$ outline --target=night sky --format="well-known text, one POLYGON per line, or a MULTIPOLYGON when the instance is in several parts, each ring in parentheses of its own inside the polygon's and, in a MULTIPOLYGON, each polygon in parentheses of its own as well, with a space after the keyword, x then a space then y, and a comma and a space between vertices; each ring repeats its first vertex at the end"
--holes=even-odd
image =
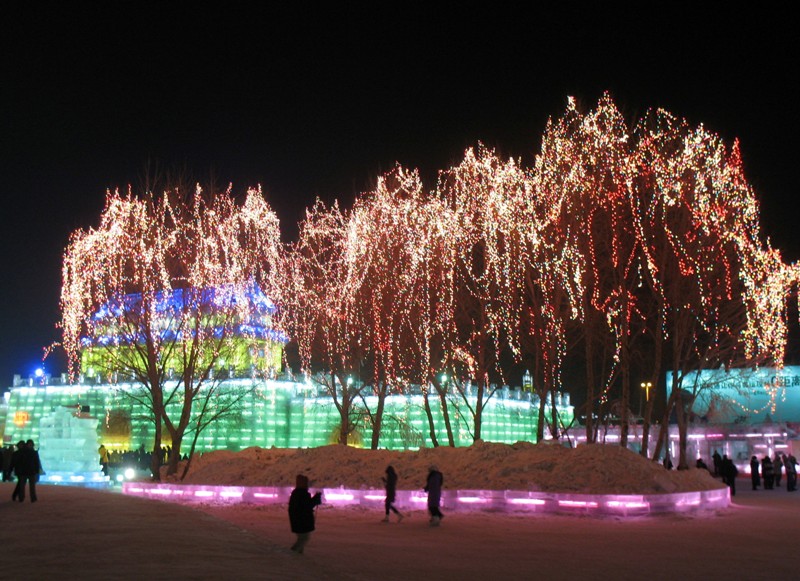
MULTIPOLYGON (((256 3, 224 2, 224 9, 201 8, 190 2, 123 2, 76 5, 15 3, 0 15, 0 184, 2 235, 0 298, 0 388, 10 386, 13 374, 29 375, 41 362, 42 348, 58 339, 61 256, 71 230, 97 225, 106 189, 138 184, 149 165, 233 184, 235 192, 260 183, 280 219, 286 241, 296 236, 296 225, 316 196, 348 205, 396 162, 419 169, 432 189, 437 171, 460 161, 465 148, 482 142, 531 166, 548 117, 561 115, 571 94, 587 109, 608 89, 631 125, 651 107, 663 107, 719 134, 728 142, 740 138, 746 173, 761 199, 763 232, 790 262, 800 258, 800 242, 795 235, 796 143, 799 129, 795 30, 787 14, 751 7, 736 13, 730 4, 714 3, 716 8, 662 2, 598 3, 612 8, 571 7, 523 13, 499 3, 467 4, 379 3, 321 8, 315 3, 292 2, 292 9, 255 8, 256 3)), ((48 373, 64 371, 63 356, 46 360, 48 373)))

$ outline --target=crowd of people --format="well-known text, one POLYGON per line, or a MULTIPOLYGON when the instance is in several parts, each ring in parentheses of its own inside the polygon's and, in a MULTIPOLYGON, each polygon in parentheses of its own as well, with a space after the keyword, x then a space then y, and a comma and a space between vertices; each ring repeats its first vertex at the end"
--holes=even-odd
MULTIPOLYGON (((147 450, 142 443, 137 450, 107 450, 103 444, 98 448, 99 461, 104 474, 108 475, 109 469, 129 468, 133 468, 144 471, 151 469, 152 450, 147 450)), ((163 466, 168 462, 172 449, 170 446, 162 446, 160 450, 159 460, 159 464, 163 466)), ((189 456, 184 454, 181 459, 186 460, 189 456)))
POLYGON ((788 455, 784 454, 780 455, 776 453, 774 460, 769 458, 769 456, 764 456, 760 461, 755 455, 751 457, 750 464, 752 489, 757 490, 761 487, 763 478, 763 485, 765 490, 770 490, 781 486, 782 474, 785 470, 786 478, 786 490, 790 492, 797 490, 797 459, 792 455, 788 455))
MULTIPOLYGON (((762 477, 765 491, 780 487, 784 471, 786 476, 786 490, 789 492, 797 490, 797 461, 794 455, 780 454, 776 452, 773 459, 766 455, 760 460, 754 454, 750 460, 750 469, 752 489, 757 491, 762 483, 762 477)), ((714 469, 713 474, 722 478, 723 482, 731 488, 731 495, 735 495, 735 480, 739 472, 732 460, 726 455, 720 456, 718 451, 715 451, 712 457, 714 469)), ((697 467, 706 467, 702 460, 698 459, 697 467)))

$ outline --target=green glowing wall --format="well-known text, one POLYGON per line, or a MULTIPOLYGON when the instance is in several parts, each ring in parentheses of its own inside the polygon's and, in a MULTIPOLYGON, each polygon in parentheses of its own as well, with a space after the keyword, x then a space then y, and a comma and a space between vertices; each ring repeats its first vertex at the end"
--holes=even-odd
MULTIPOLYGON (((315 447, 335 442, 340 417, 330 397, 312 395, 302 384, 274 381, 231 380, 224 384, 226 390, 242 390, 246 395, 234 412, 215 422, 202 432, 197 445, 198 452, 220 449, 238 450, 252 446, 269 447, 315 447)), ((109 449, 133 449, 141 445, 152 446, 153 426, 143 405, 132 401, 121 389, 111 389, 107 386, 61 386, 13 388, 9 399, 4 437, 6 443, 31 438, 38 441, 38 422, 56 406, 89 406, 90 413, 100 419, 100 434, 109 449), (104 435, 114 414, 129 418, 129 434, 124 437, 104 435), (26 417, 27 421, 22 426, 14 420, 26 417)), ((380 446, 391 449, 413 449, 431 445, 428 422, 420 395, 395 395, 386 399, 380 446)), ((484 409, 483 440, 510 443, 535 440, 537 421, 537 407, 526 399, 518 399, 513 392, 509 397, 493 397, 484 409)), ((471 416, 453 399, 448 408, 457 446, 472 444, 471 416)), ((356 445, 369 446, 372 431, 365 412, 356 418, 356 445)), ((439 401, 431 400, 432 411, 440 444, 448 441, 439 401)), ((559 407, 562 422, 567 426, 573 419, 573 409, 569 406, 559 407)), ((178 417, 180 402, 167 409, 172 417, 178 417)), ((376 406, 376 399, 367 397, 366 402, 373 410, 376 406)), ((188 451, 191 436, 186 437, 182 451, 188 451)))

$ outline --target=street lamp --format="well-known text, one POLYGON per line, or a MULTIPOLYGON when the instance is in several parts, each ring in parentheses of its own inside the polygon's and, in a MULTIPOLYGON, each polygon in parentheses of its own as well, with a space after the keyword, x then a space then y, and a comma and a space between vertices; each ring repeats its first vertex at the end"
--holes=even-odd
POLYGON ((641 384, 641 388, 645 390, 646 394, 646 401, 650 402, 649 401, 649 392, 652 387, 652 383, 650 382, 642 382, 641 384))

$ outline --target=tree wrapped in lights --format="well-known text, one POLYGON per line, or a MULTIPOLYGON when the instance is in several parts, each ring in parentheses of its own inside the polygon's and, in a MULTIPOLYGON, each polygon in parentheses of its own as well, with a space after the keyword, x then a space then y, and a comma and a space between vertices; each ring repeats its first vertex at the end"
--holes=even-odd
POLYGON ((315 379, 331 397, 340 415, 340 424, 337 436, 338 443, 346 445, 355 432, 358 411, 353 404, 364 385, 359 380, 361 366, 367 354, 367 331, 359 314, 360 306, 357 301, 357 292, 362 283, 357 256, 366 254, 368 249, 359 235, 358 222, 339 210, 338 204, 328 207, 318 200, 314 207, 307 211, 306 218, 300 225, 299 239, 287 249, 282 261, 283 301, 282 307, 284 325, 297 342, 303 370, 306 375, 315 379))
MULTIPOLYGON (((429 356, 429 350, 419 348, 425 345, 425 334, 419 335, 420 323, 430 336, 426 313, 418 309, 420 297, 417 292, 430 293, 430 289, 418 286, 420 282, 430 282, 423 272, 428 265, 424 254, 431 249, 425 238, 431 234, 427 218, 432 216, 426 210, 431 198, 423 191, 418 172, 405 170, 400 166, 378 179, 375 189, 359 198, 350 219, 358 225, 360 243, 353 249, 364 251, 353 257, 352 263, 361 273, 358 287, 354 289, 358 310, 356 314, 367 333, 367 371, 372 388, 370 392, 378 400, 375 409, 371 409, 362 391, 359 395, 372 429, 371 447, 377 449, 384 420, 383 415, 385 399, 389 392, 401 393, 411 383, 418 383, 425 391, 429 382, 431 364, 417 357, 421 353, 429 356)), ((429 422, 433 421, 425 392, 425 399, 429 422)), ((446 401, 442 401, 443 412, 447 420, 446 401)), ((431 435, 436 446, 435 432, 431 424, 431 435)), ((451 441, 452 433, 447 422, 451 441)), ((437 288, 436 296, 442 295, 437 288)))
POLYGON ((452 234, 456 225, 455 212, 438 196, 423 193, 416 173, 404 172, 400 175, 403 192, 400 210, 402 214, 394 231, 402 259, 395 262, 403 266, 394 274, 402 283, 402 289, 391 309, 401 315, 397 338, 400 374, 410 382, 420 386, 429 427, 429 434, 434 447, 440 444, 430 402, 431 395, 438 398, 448 444, 455 446, 448 394, 448 382, 457 381, 452 375, 454 368, 455 327, 453 323, 453 313, 456 290, 454 281, 457 238, 452 234))
POLYGON ((506 297, 517 296, 512 287, 522 279, 519 273, 524 267, 522 252, 525 247, 521 239, 519 217, 529 195, 527 177, 512 159, 503 163, 491 152, 480 146, 479 151, 467 150, 464 160, 457 166, 441 174, 438 192, 453 215, 452 242, 454 248, 452 322, 454 340, 451 363, 456 367, 453 379, 472 418, 473 439, 480 440, 484 407, 494 394, 498 382, 504 382, 502 352, 509 344, 509 339, 515 328, 512 322, 518 320, 520 305, 507 301, 506 297), (475 383, 474 404, 470 384, 473 379, 475 383), (460 377, 469 378, 466 382, 456 381, 460 377))
POLYGON ((175 472, 186 430, 194 430, 195 439, 206 422, 237 403, 220 395, 213 370, 243 351, 252 357, 253 371, 258 371, 257 351, 271 331, 265 326, 274 307, 262 292, 277 293, 274 276, 279 250, 279 223, 258 189, 249 191, 243 204, 236 205, 230 190, 218 194, 176 185, 159 194, 149 190, 142 195, 109 193, 98 229, 74 231, 64 255, 61 303, 63 336, 73 378, 80 369, 80 357, 88 356, 107 378, 128 377, 144 387, 142 393, 127 390, 126 395, 137 398, 150 410, 155 430, 153 473, 157 478, 163 425, 171 437, 170 474, 175 472), (169 416, 168 405, 179 403, 179 417, 169 416))
MULTIPOLYGON (((566 114, 556 122, 548 121, 541 148, 531 175, 531 199, 520 216, 526 247, 523 256, 524 269, 522 283, 519 287, 521 305, 516 336, 520 346, 520 355, 532 371, 533 390, 539 395, 539 421, 537 427, 537 441, 544 437, 546 403, 549 397, 551 401, 552 417, 549 423, 552 437, 558 437, 555 397, 562 387, 562 371, 569 349, 575 341, 575 331, 582 307, 584 261, 576 240, 583 225, 569 218, 571 190, 577 186, 572 151, 580 145, 569 139, 571 121, 566 114)), ((591 413, 587 419, 587 430, 591 430, 591 413)))
POLYGON ((723 367, 753 367, 767 363, 782 364, 786 338, 785 301, 791 282, 778 253, 760 243, 757 205, 751 188, 744 179, 736 143, 729 153, 721 140, 700 127, 692 131, 685 122, 659 110, 643 120, 638 132, 641 202, 639 213, 646 258, 648 283, 657 306, 658 320, 665 332, 667 356, 670 360, 673 390, 665 412, 655 456, 659 455, 670 411, 674 407, 678 419, 680 440, 679 467, 687 467, 686 449, 688 417, 701 389, 710 389, 708 385, 684 381, 690 376, 698 377, 701 370, 723 367))
MULTIPOLYGON (((743 177, 736 147, 728 156, 717 138, 666 116, 648 118, 632 136, 609 96, 605 95, 594 110, 581 114, 572 100, 562 118, 549 123, 533 172, 525 172, 513 161, 503 162, 483 147, 467 151, 461 164, 442 173, 435 193, 424 195, 417 174, 399 168, 379 179, 377 188, 360 198, 350 214, 318 207, 312 211, 291 264, 297 274, 286 278, 303 281, 295 289, 295 333, 308 362, 313 354, 337 374, 343 387, 346 375, 358 372, 371 383, 379 404, 373 411, 364 403, 377 445, 382 417, 381 404, 391 383, 397 391, 414 382, 422 387, 432 442, 438 443, 428 396, 431 385, 441 400, 449 441, 454 442, 448 414, 448 393, 440 378, 447 377, 471 420, 467 427, 480 439, 482 410, 493 394, 492 382, 503 381, 521 361, 531 363, 540 400, 539 438, 543 437, 546 400, 552 401, 551 429, 558 438, 556 399, 565 362, 581 360, 586 372, 586 433, 591 442, 597 435, 596 415, 616 414, 621 424, 622 446, 627 440, 632 375, 638 366, 655 383, 665 360, 676 371, 704 366, 754 364, 768 355, 780 362, 785 338, 784 299, 794 271, 784 267, 778 254, 759 243, 754 198, 743 177)), ((340 397, 344 425, 352 426, 352 400, 367 393, 341 388, 333 380, 334 398, 340 397)), ((646 431, 653 404, 648 400, 646 431)))
POLYGON ((629 412, 631 342, 638 336, 632 326, 639 320, 640 252, 631 199, 631 158, 627 127, 609 96, 605 94, 594 111, 584 114, 578 112, 574 100, 570 100, 566 113, 557 121, 548 123, 534 176, 537 194, 545 205, 548 218, 548 242, 554 249, 538 261, 560 281, 561 299, 550 298, 543 307, 559 314, 553 321, 559 324, 553 331, 563 334, 571 328, 583 344, 587 381, 586 424, 587 440, 594 441, 597 428, 594 421, 596 403, 607 404, 611 386, 619 381, 622 393, 615 407, 621 423, 622 445, 626 443, 629 412), (580 323, 566 326, 566 314, 572 309, 571 321, 580 323))

